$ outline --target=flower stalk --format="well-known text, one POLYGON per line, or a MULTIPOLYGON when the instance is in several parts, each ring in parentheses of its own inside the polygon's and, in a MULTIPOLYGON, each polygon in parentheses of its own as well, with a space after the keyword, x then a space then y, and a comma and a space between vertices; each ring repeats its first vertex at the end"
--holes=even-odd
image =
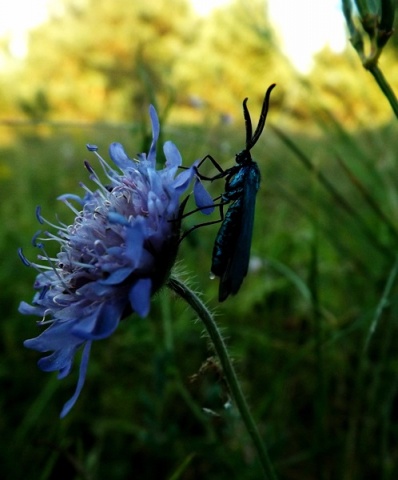
POLYGON ((382 71, 377 64, 367 67, 368 71, 371 73, 384 95, 387 99, 396 117, 398 118, 398 100, 395 94, 390 85, 386 79, 382 71))
POLYGON ((398 118, 398 100, 395 94, 378 65, 378 61, 385 46, 394 31, 393 26, 395 11, 395 7, 394 0, 380 0, 376 2, 365 0, 355 0, 356 6, 359 13, 360 21, 362 29, 356 24, 352 10, 352 4, 351 0, 342 0, 342 8, 350 35, 350 40, 354 48, 357 52, 364 68, 370 72, 389 103, 396 117, 398 118), (366 54, 364 46, 363 31, 367 34, 370 47, 369 53, 366 54))
POLYGON ((270 460, 267 449, 260 435, 249 408, 243 393, 226 346, 219 329, 212 315, 198 296, 183 283, 179 281, 176 277, 171 276, 166 285, 174 292, 188 303, 198 316, 203 323, 212 342, 219 359, 232 396, 235 402, 248 433, 252 440, 264 472, 264 478, 271 480, 276 480, 277 478, 270 460))

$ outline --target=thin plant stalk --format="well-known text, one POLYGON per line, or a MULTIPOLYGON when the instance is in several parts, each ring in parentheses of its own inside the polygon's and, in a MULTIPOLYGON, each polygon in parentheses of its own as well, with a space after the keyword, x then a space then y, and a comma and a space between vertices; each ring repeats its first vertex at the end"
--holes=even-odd
POLYGON ((358 28, 354 20, 352 4, 351 0, 342 0, 342 10, 345 17, 350 36, 350 41, 360 57, 363 67, 371 73, 379 87, 388 101, 396 117, 398 118, 398 100, 395 94, 378 65, 378 61, 385 46, 394 31, 393 27, 395 10, 395 0, 382 0, 380 3, 380 13, 372 7, 372 3, 362 0, 356 0, 356 4, 363 29, 358 28), (365 44, 363 36, 365 32, 369 38, 370 46, 370 51, 367 55, 365 52, 365 44))
POLYGON ((373 318, 367 334, 363 350, 363 354, 366 355, 372 337, 375 332, 382 314, 385 309, 389 304, 389 299, 391 292, 393 286, 394 286, 398 273, 398 257, 393 266, 389 275, 381 298, 378 304, 373 318))
POLYGON ((167 285, 173 291, 187 302, 196 313, 204 325, 219 359, 232 396, 238 409, 244 424, 252 440, 256 450, 265 475, 264 479, 271 480, 277 480, 277 478, 264 443, 258 431, 243 393, 226 346, 220 331, 213 317, 205 305, 196 294, 183 283, 174 277, 170 277, 167 285))
POLYGON ((398 118, 398 101, 393 90, 388 82, 385 77, 383 73, 377 64, 374 64, 364 68, 366 68, 371 73, 379 87, 388 101, 396 117, 398 118))
MULTIPOLYGON (((361 392, 364 392, 365 376, 369 363, 369 358, 368 354, 370 342, 377 327, 382 314, 390 302, 391 292, 397 278, 398 272, 398 259, 397 257, 392 267, 388 277, 381 297, 377 305, 373 318, 366 335, 362 352, 360 357, 354 390, 355 394, 353 395, 354 401, 352 407, 353 416, 351 414, 347 431, 345 451, 345 474, 344 479, 351 479, 354 460, 357 453, 357 440, 359 433, 359 428, 361 416, 365 399, 361 392)), ((369 391, 370 387, 368 384, 367 388, 369 391)), ((375 387, 371 390, 375 391, 375 387)))

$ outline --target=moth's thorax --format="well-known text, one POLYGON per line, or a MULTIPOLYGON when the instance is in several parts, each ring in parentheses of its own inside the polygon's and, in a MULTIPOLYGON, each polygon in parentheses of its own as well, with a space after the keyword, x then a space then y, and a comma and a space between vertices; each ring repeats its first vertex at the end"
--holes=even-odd
POLYGON ((236 155, 236 163, 239 165, 250 163, 253 161, 249 150, 245 149, 237 154, 236 155))

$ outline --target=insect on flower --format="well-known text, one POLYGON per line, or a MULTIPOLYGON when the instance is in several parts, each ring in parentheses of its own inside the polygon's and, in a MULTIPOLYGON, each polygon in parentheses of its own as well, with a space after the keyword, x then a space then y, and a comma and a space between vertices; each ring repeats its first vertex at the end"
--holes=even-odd
POLYGON ((210 155, 205 156, 196 168, 199 168, 204 161, 210 160, 219 173, 212 177, 206 177, 198 172, 198 176, 203 180, 213 181, 225 177, 225 191, 219 198, 219 203, 221 219, 215 222, 208 222, 203 225, 220 222, 221 220, 222 224, 217 234, 213 250, 211 270, 212 275, 220 277, 219 290, 219 302, 224 301, 230 294, 234 295, 238 292, 248 270, 254 219, 256 196, 260 183, 260 172, 257 164, 252 158, 250 151, 257 142, 263 131, 268 111, 271 92, 275 85, 274 83, 266 90, 259 121, 254 134, 250 115, 247 105, 247 97, 243 102, 243 110, 246 132, 246 146, 240 153, 236 154, 236 166, 223 170, 216 160, 210 155), (224 216, 223 207, 230 204, 224 216))
MULTIPOLYGON (((84 197, 68 194, 59 197, 76 215, 72 225, 52 224, 44 219, 38 209, 37 214, 39 222, 54 227, 57 233, 45 232, 34 236, 33 244, 40 249, 39 263, 29 262, 20 250, 20 256, 25 265, 34 267, 38 272, 34 286, 37 291, 31 305, 21 301, 19 313, 40 316, 39 326, 47 327, 39 336, 25 341, 25 347, 49 354, 39 360, 38 365, 44 371, 58 371, 58 379, 66 377, 71 371, 76 353, 82 349, 79 377, 75 393, 63 407, 61 417, 65 416, 75 404, 84 384, 92 342, 109 337, 116 329, 120 321, 133 311, 143 318, 149 314, 151 296, 164 284, 175 261, 180 238, 180 221, 186 200, 180 201, 181 195, 185 193, 196 173, 195 164, 177 174, 182 158, 176 146, 170 140, 164 144, 166 163, 164 169, 156 170, 156 146, 159 136, 159 121, 155 109, 151 105, 152 141, 148 154, 142 153, 132 160, 126 154, 121 143, 110 144, 109 155, 117 168, 111 167, 97 152, 97 147, 88 145, 88 150, 95 154, 107 178, 105 186, 87 161, 85 165, 97 189, 92 190, 82 183, 84 197), (60 252, 52 259, 47 253, 43 243, 51 239, 60 245, 60 252), (71 202, 77 202, 79 209, 75 208, 71 202)), ((195 199, 199 208, 209 205, 210 198, 197 177, 194 187, 195 199)))

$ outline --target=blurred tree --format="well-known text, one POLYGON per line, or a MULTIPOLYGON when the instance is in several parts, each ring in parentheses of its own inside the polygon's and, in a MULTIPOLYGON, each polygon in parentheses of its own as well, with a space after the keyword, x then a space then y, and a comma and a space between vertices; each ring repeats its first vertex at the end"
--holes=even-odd
POLYGON ((229 6, 215 11, 210 17, 198 18, 190 8, 188 0, 147 0, 143 2, 120 0, 111 3, 105 0, 59 0, 54 6, 49 22, 32 32, 29 53, 25 64, 20 92, 20 106, 36 106, 38 96, 45 98, 54 118, 76 117, 90 119, 123 120, 136 116, 136 111, 145 111, 143 106, 156 99, 164 105, 171 103, 193 107, 189 99, 196 98, 221 112, 236 111, 236 102, 249 95, 253 102, 261 102, 266 87, 273 81, 279 81, 286 64, 271 47, 272 32, 268 20, 265 0, 236 0, 229 6))
POLYGON ((45 91, 38 89, 36 93, 33 98, 29 100, 19 99, 19 105, 22 111, 29 117, 33 120, 38 121, 45 119, 49 112, 50 108, 45 91))
POLYGON ((198 38, 193 47, 186 55, 186 61, 178 65, 178 79, 180 84, 184 85, 184 91, 188 92, 196 98, 200 98, 216 109, 223 111, 236 111, 236 103, 247 96, 251 97, 253 102, 261 103, 266 87, 271 83, 279 80, 280 76, 286 76, 286 63, 272 47, 274 35, 267 16, 267 3, 263 0, 254 0, 250 2, 243 0, 234 0, 232 4, 215 10, 210 18, 201 22, 198 38))
POLYGON ((39 90, 44 92, 53 110, 60 116, 78 115, 85 118, 115 120, 131 118, 132 111, 144 104, 148 104, 148 97, 169 95, 175 88, 172 72, 180 53, 192 40, 195 29, 191 27, 195 20, 186 0, 148 0, 144 2, 93 0, 64 0, 52 14, 50 21, 32 33, 29 54, 26 61, 25 78, 29 78, 29 85, 25 85, 24 99, 26 104, 27 92, 34 98, 39 90))

